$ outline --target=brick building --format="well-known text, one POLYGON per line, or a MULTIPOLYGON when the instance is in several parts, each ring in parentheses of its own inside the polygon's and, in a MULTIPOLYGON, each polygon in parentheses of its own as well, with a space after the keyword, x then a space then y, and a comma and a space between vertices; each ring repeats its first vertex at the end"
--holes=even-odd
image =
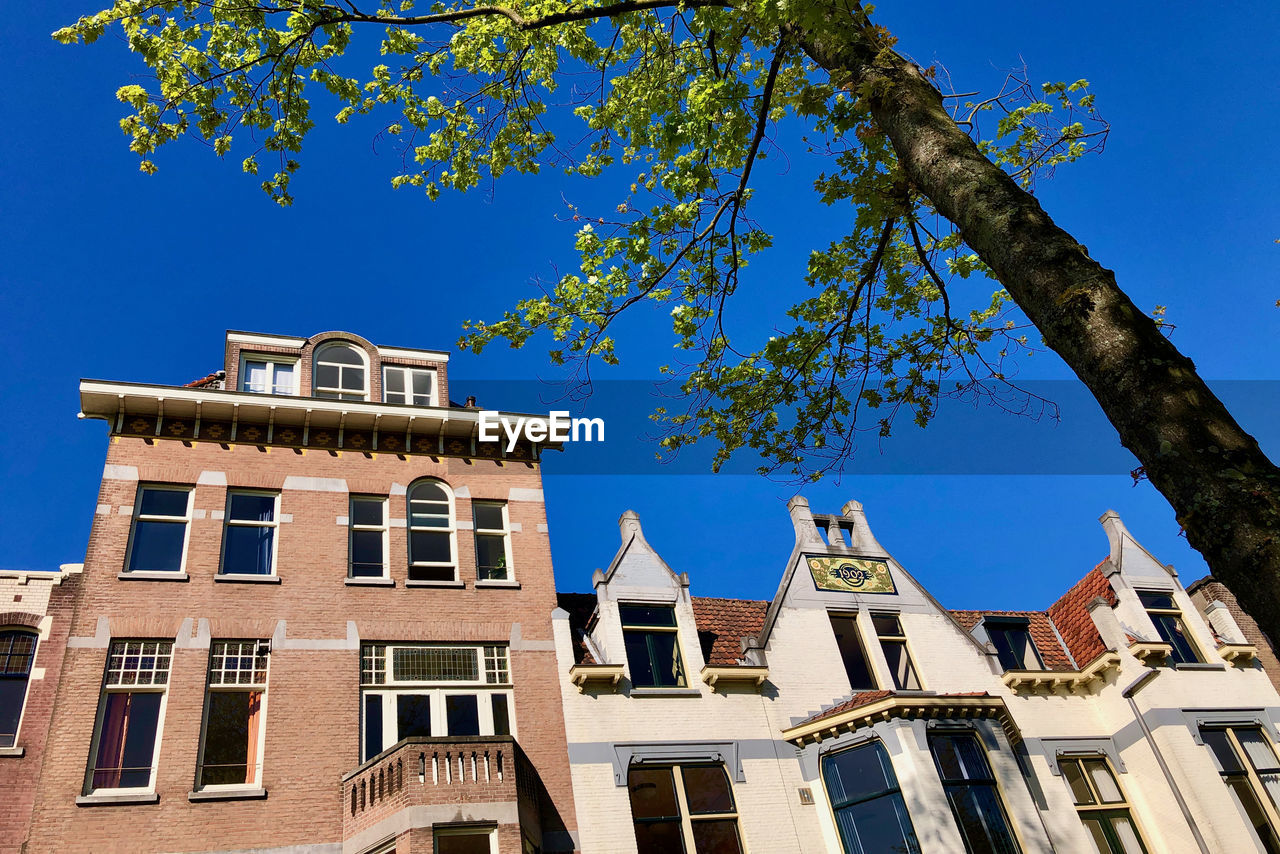
MULTIPOLYGON (((573 850, 576 833, 550 616, 556 602, 540 476, 540 446, 524 442, 512 450, 476 440, 478 409, 450 402, 447 353, 377 346, 353 334, 332 332, 304 338, 229 332, 222 369, 186 387, 86 380, 81 383, 82 417, 106 421, 109 437, 101 489, 73 610, 58 612, 39 649, 20 742, 43 765, 35 785, 30 767, 0 758, 0 785, 23 775, 32 803, 5 800, 4 827, 27 837, 25 851, 380 852, 458 854, 573 850), (66 656, 50 715, 50 679, 64 645, 66 656)), ((24 598, 23 613, 0 618, 23 627, 44 613, 24 598)))
POLYGON ((1172 568, 1157 561, 1110 511, 1101 520, 1110 545, 1108 557, 1046 611, 949 611, 877 542, 857 501, 833 516, 815 515, 799 497, 789 505, 796 542, 772 602, 692 597, 689 575, 669 566, 646 540, 634 513, 621 517, 621 547, 607 569, 593 576, 594 594, 561 594, 554 627, 582 852, 792 852, 950 854, 957 852, 1196 852, 1280 852, 1279 697, 1229 608, 1217 608, 1205 623, 1172 568))

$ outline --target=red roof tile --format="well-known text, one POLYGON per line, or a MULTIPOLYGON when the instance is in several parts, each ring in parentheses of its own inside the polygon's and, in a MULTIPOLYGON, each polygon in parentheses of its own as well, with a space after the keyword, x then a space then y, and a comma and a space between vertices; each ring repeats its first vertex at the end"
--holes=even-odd
POLYGON ((598 599, 595 594, 570 593, 557 593, 557 605, 569 613, 575 664, 597 664, 586 643, 585 638, 586 628, 594 615, 598 599))
POLYGON ((968 610, 950 612, 967 631, 971 631, 984 616, 1028 618, 1028 626, 1034 643, 1047 670, 1064 671, 1073 669, 1071 662, 1056 634, 1047 612, 1039 611, 982 611, 968 610))
POLYGON ((1102 597, 1114 608, 1118 600, 1109 582, 1100 570, 1101 562, 1049 608, 1048 615, 1055 625, 1080 669, 1084 668, 1107 649, 1086 607, 1095 598, 1102 597))
POLYGON ((692 604, 706 664, 710 666, 732 666, 738 664, 742 656, 741 639, 745 637, 757 637, 762 630, 768 603, 763 601, 701 597, 692 597, 692 604))
POLYGON ((220 370, 204 377, 185 384, 183 388, 217 388, 221 382, 225 379, 225 373, 220 370))

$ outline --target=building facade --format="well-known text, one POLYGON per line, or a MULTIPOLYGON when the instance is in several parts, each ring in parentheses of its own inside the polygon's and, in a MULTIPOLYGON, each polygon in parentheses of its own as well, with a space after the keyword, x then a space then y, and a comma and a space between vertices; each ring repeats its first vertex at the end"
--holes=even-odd
POLYGON ((381 347, 345 332, 303 338, 231 332, 222 370, 184 388, 88 380, 81 383, 82 416, 107 421, 110 436, 97 508, 65 642, 66 655, 31 811, 25 851, 66 851, 519 852, 574 850, 576 835, 550 617, 555 596, 538 460, 542 447, 476 444, 477 409, 449 403, 447 353, 381 347))
POLYGON ((1275 852, 1280 825, 1277 745, 1280 699, 1257 659, 1258 653, 1225 607, 1204 620, 1172 570, 1147 553, 1113 512, 1101 519, 1111 547, 1106 558, 1046 612, 948 611, 875 540, 860 504, 851 501, 838 516, 814 515, 802 498, 789 505, 796 542, 772 602, 692 597, 689 577, 670 568, 646 541, 635 514, 622 516, 622 545, 608 568, 593 577, 594 594, 562 594, 554 625, 576 807, 584 852, 962 852, 1275 852))

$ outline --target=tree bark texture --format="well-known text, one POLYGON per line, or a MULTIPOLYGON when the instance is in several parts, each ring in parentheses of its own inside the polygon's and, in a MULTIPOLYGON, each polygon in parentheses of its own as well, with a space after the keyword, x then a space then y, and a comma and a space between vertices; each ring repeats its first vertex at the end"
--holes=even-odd
POLYGON ((869 111, 894 148, 905 176, 940 212, 958 227, 965 241, 991 269, 1050 346, 1090 389, 1126 447, 1138 458, 1150 480, 1173 507, 1191 545, 1202 553, 1215 577, 1227 585, 1270 637, 1280 641, 1280 472, 1197 374, 1194 366, 1116 284, 1114 274, 1089 256, 1087 249, 1051 220, 1035 198, 983 155, 945 109, 940 94, 915 65, 891 50, 878 50, 866 25, 842 11, 828 19, 830 27, 790 32, 808 55, 831 74, 834 83, 869 88, 869 111))

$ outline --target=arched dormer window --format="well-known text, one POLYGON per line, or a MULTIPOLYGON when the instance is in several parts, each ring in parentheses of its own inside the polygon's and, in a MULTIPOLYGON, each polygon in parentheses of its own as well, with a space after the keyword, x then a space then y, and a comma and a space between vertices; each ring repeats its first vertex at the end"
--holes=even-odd
POLYGON ((345 341, 336 341, 323 344, 314 351, 313 392, 315 397, 345 400, 369 400, 369 371, 364 353, 358 348, 345 341))
POLYGON ((0 629, 0 748, 14 747, 21 718, 37 644, 37 635, 33 631, 17 629, 0 629))
POLYGON ((454 582, 457 578, 456 549, 456 529, 453 496, 447 485, 435 480, 421 480, 412 485, 407 493, 409 562, 408 581, 437 582, 454 582))

